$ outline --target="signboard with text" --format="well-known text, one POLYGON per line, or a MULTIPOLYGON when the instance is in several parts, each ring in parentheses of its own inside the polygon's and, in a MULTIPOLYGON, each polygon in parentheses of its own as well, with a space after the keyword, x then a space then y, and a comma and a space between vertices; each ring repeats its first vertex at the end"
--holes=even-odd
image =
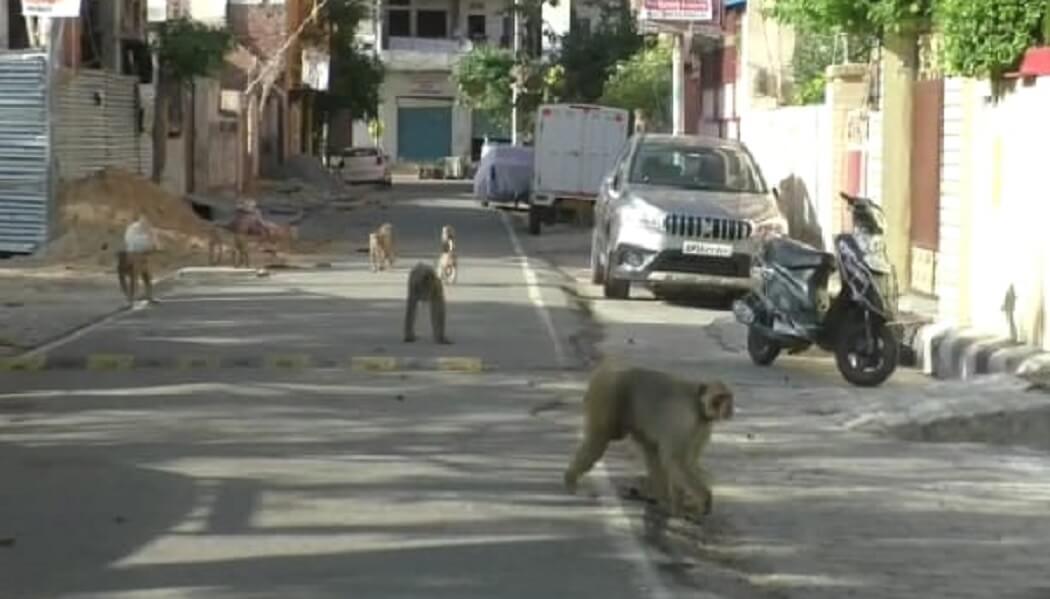
POLYGON ((167 21, 168 5, 167 0, 147 0, 147 21, 150 23, 155 23, 167 21))
POLYGON ((691 22, 709 23, 715 20, 714 4, 715 0, 641 0, 638 17, 642 21, 691 22))
POLYGON ((22 16, 31 17, 68 18, 75 18, 80 16, 80 12, 81 0, 22 0, 22 16))

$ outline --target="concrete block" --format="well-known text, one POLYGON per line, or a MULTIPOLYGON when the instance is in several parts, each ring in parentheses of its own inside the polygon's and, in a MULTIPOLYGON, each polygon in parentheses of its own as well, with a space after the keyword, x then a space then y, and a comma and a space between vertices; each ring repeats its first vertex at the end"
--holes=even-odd
POLYGON ((1042 353, 1039 349, 1030 346, 1019 345, 1000 350, 991 354, 988 361, 988 373, 1004 373, 1013 374, 1017 372, 1023 362, 1036 356, 1042 353))
POLYGON ((962 357, 959 364, 960 368, 959 377, 965 380, 969 380, 981 374, 987 374, 988 359, 992 353, 1015 345, 1010 340, 1001 338, 988 337, 979 339, 964 349, 962 353, 962 357))
POLYGON ((970 345, 983 338, 980 334, 968 329, 949 329, 942 338, 933 357, 933 375, 938 378, 946 379, 951 378, 957 378, 961 376, 964 353, 970 345))

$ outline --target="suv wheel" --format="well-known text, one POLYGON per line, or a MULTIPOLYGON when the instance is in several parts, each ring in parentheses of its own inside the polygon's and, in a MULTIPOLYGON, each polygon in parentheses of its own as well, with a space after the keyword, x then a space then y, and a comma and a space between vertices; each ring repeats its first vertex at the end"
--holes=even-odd
POLYGON ((590 254, 591 280, 592 284, 601 285, 605 282, 605 272, 603 267, 598 258, 597 245, 596 240, 592 239, 591 250, 590 254))
POLYGON ((630 294, 630 281, 616 279, 612 276, 611 269, 612 261, 611 256, 607 256, 606 261, 606 267, 604 273, 603 292, 605 297, 609 299, 619 299, 621 300, 628 299, 630 294))

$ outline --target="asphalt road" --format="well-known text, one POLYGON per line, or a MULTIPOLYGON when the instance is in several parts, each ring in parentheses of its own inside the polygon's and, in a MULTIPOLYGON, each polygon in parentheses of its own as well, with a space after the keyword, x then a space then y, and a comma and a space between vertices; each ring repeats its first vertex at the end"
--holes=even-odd
POLYGON ((844 385, 827 355, 786 356, 769 369, 751 367, 725 311, 653 301, 641 290, 629 301, 606 301, 586 282, 586 233, 558 225, 537 238, 526 236, 521 217, 482 209, 446 184, 397 187, 365 205, 332 206, 304 223, 303 236, 340 239, 330 254, 265 278, 193 278, 183 281, 159 304, 101 324, 47 352, 63 369, 0 374, 0 597, 458 598, 567 597, 635 598, 1044 597, 1050 586, 1044 556, 1050 554, 1046 455, 1012 449, 909 443, 847 431, 842 422, 873 406, 961 393, 961 387, 931 387, 918 374, 902 371, 882 389, 864 392, 844 385), (671 521, 646 505, 616 498, 640 470, 628 446, 615 447, 574 498, 563 493, 559 478, 577 437, 578 405, 589 359, 600 352, 697 377, 723 377, 737 392, 737 417, 714 435, 708 467, 715 473, 715 513, 701 524, 671 521), (461 279, 449 291, 449 347, 432 344, 423 310, 414 345, 399 341, 407 270, 418 260, 434 261, 443 223, 459 230, 461 279), (364 252, 368 231, 385 220, 394 224, 401 256, 393 272, 370 273, 364 252))
POLYGON ((556 423, 529 413, 565 396, 581 364, 570 346, 581 320, 560 288, 565 278, 518 255, 504 216, 464 200, 432 197, 431 192, 387 195, 379 205, 324 212, 307 223, 305 235, 345 238, 327 267, 280 270, 267 278, 190 278, 179 285, 158 305, 127 313, 47 351, 58 370, 3 374, 0 415, 0 597, 526 597, 549 596, 658 597, 670 587, 639 551, 617 505, 564 494, 559 478, 575 441, 575 421, 556 423), (450 346, 432 344, 426 310, 417 325, 420 341, 405 345, 400 338, 407 270, 418 260, 433 261, 442 224, 452 224, 461 233, 460 281, 448 290, 450 346), (361 247, 369 229, 385 219, 395 224, 400 257, 392 272, 370 273, 361 247))

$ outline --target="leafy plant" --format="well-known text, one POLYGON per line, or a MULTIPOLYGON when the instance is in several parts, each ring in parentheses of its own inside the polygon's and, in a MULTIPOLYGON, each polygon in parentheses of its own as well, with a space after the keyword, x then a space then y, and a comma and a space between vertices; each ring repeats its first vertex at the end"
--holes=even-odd
POLYGON ((181 18, 161 23, 157 31, 156 53, 159 67, 154 111, 152 180, 157 183, 161 181, 166 163, 166 150, 170 127, 169 112, 172 100, 180 88, 190 84, 194 78, 212 75, 222 67, 226 53, 233 48, 234 38, 227 29, 212 27, 187 18, 181 18))
POLYGON ((931 18, 934 0, 777 0, 769 11, 777 20, 793 25, 800 30, 832 32, 840 32, 865 36, 878 36, 887 31, 897 31, 910 25, 926 23, 931 18))
POLYGON ((194 78, 214 74, 222 67, 224 58, 227 52, 232 49, 234 41, 232 34, 224 28, 213 27, 187 18, 182 18, 165 22, 159 25, 156 46, 159 66, 163 74, 171 81, 185 84, 194 78))
POLYGON ((600 102, 607 105, 632 110, 641 110, 653 131, 668 127, 671 121, 670 100, 672 92, 672 50, 669 44, 660 42, 650 44, 630 58, 617 64, 605 85, 600 102))
POLYGON ((1006 71, 1016 66, 1024 51, 1039 42, 1044 21, 1050 13, 1047 3, 1034 0, 998 0, 991 2, 984 0, 940 0, 936 16, 936 21, 943 36, 942 55, 947 71, 953 74, 974 77, 988 76, 996 78, 1006 71))
POLYGON ((510 50, 487 46, 480 46, 473 49, 460 59, 453 71, 452 78, 457 89, 459 101, 473 109, 487 112, 490 118, 497 126, 508 127, 511 119, 512 89, 514 78, 512 71, 516 64, 515 56, 510 50))
POLYGON ((643 37, 638 34, 637 22, 628 4, 623 1, 603 6, 601 18, 592 31, 585 31, 577 27, 570 28, 570 33, 562 37, 559 54, 554 61, 565 70, 563 94, 567 100, 580 102, 594 102, 601 96, 606 82, 617 63, 626 60, 638 52, 643 46, 643 37))
POLYGON ((797 34, 792 62, 794 86, 791 103, 804 105, 823 102, 826 83, 826 68, 841 61, 856 62, 867 62, 870 58, 875 39, 856 35, 847 36, 843 45, 842 36, 824 31, 801 30, 797 34))

